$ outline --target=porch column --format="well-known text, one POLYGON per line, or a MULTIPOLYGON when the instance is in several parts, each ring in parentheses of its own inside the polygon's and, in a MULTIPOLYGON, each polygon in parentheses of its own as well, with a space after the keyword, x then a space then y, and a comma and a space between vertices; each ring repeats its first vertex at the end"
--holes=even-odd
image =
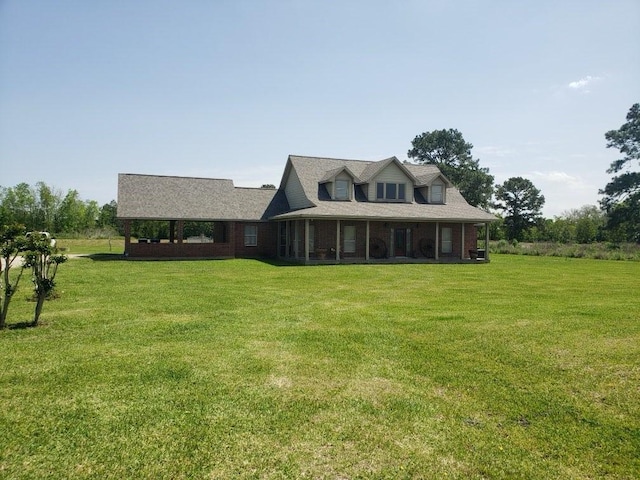
POLYGON ((461 225, 461 257, 459 258, 464 259, 465 257, 465 225, 463 222, 461 225))
POLYGON ((184 225, 184 221, 182 220, 178 220, 177 223, 177 240, 178 244, 182 244, 183 243, 184 225))
POLYGON ((439 222, 436 222, 435 227, 435 260, 439 260, 439 222))
POLYGON ((285 221, 285 238, 286 236, 285 243, 285 258, 289 258, 290 256, 290 221, 286 220, 288 221, 285 221))
POLYGON ((490 225, 487 221, 487 223, 485 223, 485 261, 489 261, 489 235, 490 237, 489 226, 490 225))
MULTIPOLYGON (((237 256, 236 255, 236 227, 237 223, 235 222, 230 222, 229 248, 229 255, 233 257, 237 256)), ((244 240, 243 239, 241 245, 243 245, 244 244, 244 240)))
POLYGON ((305 249, 304 247, 305 253, 305 262, 309 262, 309 219, 305 219, 305 225, 304 223, 305 231, 304 235, 305 241, 305 249))
POLYGON ((125 255, 128 255, 131 237, 131 220, 125 220, 124 223, 125 243, 125 247, 124 251, 125 255))
POLYGON ((370 256, 370 244, 369 246, 370 240, 370 222, 368 219, 366 222, 366 233, 365 254, 365 260, 369 262, 370 256))
POLYGON ((340 221, 338 218, 336 225, 336 249, 335 247, 336 253, 336 261, 339 262, 340 258, 340 221))
POLYGON ((169 223, 169 241, 170 243, 174 243, 175 241, 175 231, 176 221, 174 220, 170 220, 169 223))

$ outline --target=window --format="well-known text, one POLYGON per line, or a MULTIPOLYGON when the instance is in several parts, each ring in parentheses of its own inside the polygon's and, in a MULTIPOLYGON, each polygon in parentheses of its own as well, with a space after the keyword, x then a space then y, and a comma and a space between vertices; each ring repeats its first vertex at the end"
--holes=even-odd
POLYGON ((404 183, 386 183, 378 182, 376 185, 376 200, 406 200, 406 187, 404 183))
POLYGON ((438 184, 434 184, 431 188, 431 202, 434 203, 443 203, 443 185, 438 184))
POLYGON ((386 193, 385 198, 388 199, 396 199, 397 197, 397 192, 396 194, 397 188, 397 184, 393 183, 387 183, 386 186, 386 193))
POLYGON ((349 181, 342 179, 337 179, 335 182, 335 194, 334 199, 339 200, 349 200, 349 181))
POLYGON ((344 226, 344 253, 355 253, 356 249, 356 226, 344 226))
POLYGON ((448 227, 443 227, 441 231, 442 233, 442 253, 452 253, 452 229, 448 227))
POLYGON ((257 246, 257 225, 245 225, 244 230, 244 246, 257 246))

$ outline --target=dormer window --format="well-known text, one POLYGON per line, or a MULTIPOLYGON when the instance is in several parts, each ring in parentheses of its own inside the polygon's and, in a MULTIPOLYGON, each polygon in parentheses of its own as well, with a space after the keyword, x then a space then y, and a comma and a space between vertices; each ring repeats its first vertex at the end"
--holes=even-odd
POLYGON ((444 188, 442 184, 433 184, 431 187, 431 203, 443 203, 444 201, 444 197, 443 192, 444 188))
POLYGON ((336 179, 335 183, 334 200, 349 200, 349 181, 345 179, 336 179))
POLYGON ((406 198, 406 187, 404 183, 396 183, 378 182, 376 185, 376 200, 389 200, 404 201, 406 198))

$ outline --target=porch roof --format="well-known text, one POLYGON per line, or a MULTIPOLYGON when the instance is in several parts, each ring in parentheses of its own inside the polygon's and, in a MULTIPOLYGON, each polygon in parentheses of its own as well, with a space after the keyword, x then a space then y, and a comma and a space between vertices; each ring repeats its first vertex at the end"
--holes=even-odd
POLYGON ((118 218, 125 219, 170 220, 245 220, 249 221, 266 220, 273 216, 288 211, 288 206, 284 192, 274 189, 234 187, 233 180, 186 177, 129 174, 118 174, 118 218))

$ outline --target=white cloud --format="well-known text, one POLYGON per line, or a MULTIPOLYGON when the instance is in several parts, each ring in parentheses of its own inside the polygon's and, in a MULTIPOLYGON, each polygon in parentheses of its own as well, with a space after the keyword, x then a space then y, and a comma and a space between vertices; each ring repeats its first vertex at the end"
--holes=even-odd
POLYGON ((502 158, 512 156, 515 154, 515 150, 511 149, 507 147, 495 146, 482 146, 484 147, 479 147, 474 150, 480 154, 491 156, 500 157, 502 158))
POLYGON ((598 200, 597 187, 589 183, 582 177, 571 175, 562 171, 535 171, 524 177, 530 178, 536 187, 540 189, 546 200, 543 209, 543 213, 545 217, 550 218, 557 216, 573 208, 578 208, 584 205, 596 205, 598 200))
POLYGON ((602 80, 602 77, 589 75, 576 81, 573 81, 568 84, 568 88, 584 93, 590 93, 590 86, 602 80))
POLYGON ((582 189, 588 187, 584 181, 578 177, 570 175, 565 172, 557 171, 542 172, 534 171, 531 176, 540 180, 543 181, 556 184, 561 184, 573 189, 582 189))

